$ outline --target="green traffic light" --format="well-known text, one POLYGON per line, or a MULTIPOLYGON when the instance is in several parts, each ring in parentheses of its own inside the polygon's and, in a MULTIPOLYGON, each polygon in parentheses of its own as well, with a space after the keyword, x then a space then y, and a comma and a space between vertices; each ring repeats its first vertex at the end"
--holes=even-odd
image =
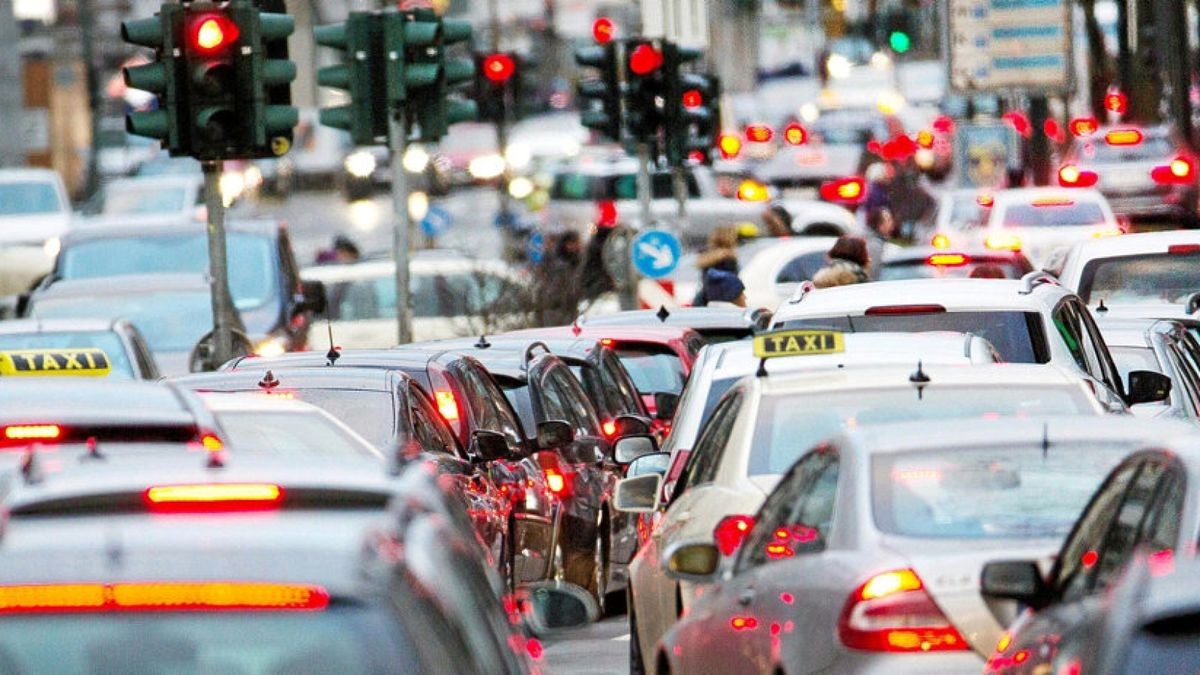
POLYGON ((898 54, 902 54, 907 52, 911 49, 912 43, 911 37, 906 33, 902 31, 893 31, 889 36, 889 45, 894 52, 898 54))

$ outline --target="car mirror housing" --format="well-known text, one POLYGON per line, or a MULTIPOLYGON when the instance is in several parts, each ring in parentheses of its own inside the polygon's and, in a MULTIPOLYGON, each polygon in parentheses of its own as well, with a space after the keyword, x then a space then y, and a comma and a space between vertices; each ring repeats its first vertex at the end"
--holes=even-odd
POLYGON ((613 455, 616 462, 621 465, 627 465, 644 456, 657 453, 659 449, 654 438, 648 435, 638 435, 636 436, 626 436, 618 440, 615 445, 613 455))
POLYGON ((503 434, 494 431, 478 430, 472 434, 472 443, 470 455, 473 461, 480 463, 485 463, 508 458, 510 453, 507 440, 503 434))
POLYGON ((619 511, 627 513, 653 513, 659 508, 662 476, 656 473, 651 473, 621 480, 616 484, 613 500, 614 507, 619 511))
POLYGON ((314 280, 301 282, 301 291, 296 298, 294 313, 297 314, 309 311, 315 314, 322 314, 326 312, 328 305, 326 289, 323 282, 314 280))
POLYGON ((564 630, 585 626, 595 621, 599 614, 599 608, 589 592, 578 586, 565 582, 545 582, 518 589, 516 599, 529 629, 538 636, 545 636, 564 630))
POLYGON ((988 597, 1014 600, 1039 610, 1051 603, 1051 594, 1036 562, 1028 559, 1028 561, 1004 561, 988 563, 983 569, 981 577, 981 593, 988 597))
POLYGON ((664 557, 664 570, 667 576, 677 580, 695 583, 708 583, 714 580, 720 566, 721 554, 712 542, 681 542, 669 547, 664 557))
POLYGON ((614 436, 618 438, 628 436, 646 435, 651 433, 652 429, 650 420, 641 416, 629 414, 623 414, 617 416, 614 421, 615 425, 615 432, 614 436))
POLYGON ((575 440, 574 430, 568 422, 558 420, 541 421, 537 426, 537 435, 536 439, 538 448, 542 450, 549 450, 558 449, 568 445, 575 440))
POLYGON ((1168 400, 1172 387, 1172 380, 1167 376, 1154 371, 1138 370, 1130 372, 1128 377, 1127 402, 1130 406, 1146 403, 1154 403, 1168 400))

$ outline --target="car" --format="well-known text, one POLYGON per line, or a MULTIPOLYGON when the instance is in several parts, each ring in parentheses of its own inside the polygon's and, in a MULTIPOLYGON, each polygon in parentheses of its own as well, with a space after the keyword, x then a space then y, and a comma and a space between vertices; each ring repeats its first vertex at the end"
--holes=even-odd
POLYGON ((1030 672, 1046 667, 1056 656, 1065 635, 1083 617, 1102 606, 1104 592, 1114 584, 1140 549, 1157 555, 1162 562, 1185 561, 1195 557, 1200 515, 1197 505, 1200 468, 1200 447, 1184 433, 1175 439, 1148 442, 1110 471, 1075 522, 1046 575, 1038 565, 1014 555, 985 566, 979 587, 988 600, 1016 600, 1029 609, 1020 615, 998 642, 988 661, 989 673, 1030 672))
POLYGON ((692 329, 701 336, 706 344, 711 344, 748 338, 769 325, 772 314, 771 310, 761 308, 749 309, 716 306, 702 307, 681 307, 665 309, 661 304, 658 309, 620 311, 607 314, 588 315, 579 317, 576 323, 582 327, 595 328, 609 326, 653 326, 664 325, 681 326, 692 329))
MULTIPOLYGON (((482 433, 489 443, 504 439, 503 452, 508 461, 492 462, 504 466, 492 475, 507 488, 506 493, 512 505, 509 545, 514 551, 510 586, 553 578, 558 572, 554 554, 561 510, 543 469, 532 457, 534 451, 524 433, 520 420, 502 391, 483 366, 474 358, 448 350, 331 350, 331 353, 297 352, 272 358, 250 357, 236 359, 223 366, 223 372, 242 373, 250 382, 290 369, 306 369, 315 378, 345 369, 373 369, 379 378, 393 377, 412 378, 422 390, 431 394, 437 414, 445 421, 460 447, 470 447, 482 433)), ((374 423, 369 418, 356 423, 358 410, 350 406, 343 417, 338 411, 329 410, 368 438, 379 438, 379 431, 363 433, 374 423)))
POLYGON ((975 231, 986 225, 990 210, 994 202, 992 191, 973 188, 959 188, 944 191, 938 199, 936 209, 932 220, 916 223, 911 237, 916 246, 931 246, 941 249, 950 249, 973 242, 975 231))
POLYGON ((962 278, 981 273, 976 271, 985 266, 990 271, 998 271, 1005 279, 1018 279, 1035 270, 1028 259, 1019 251, 999 251, 981 247, 949 248, 938 248, 930 246, 914 246, 905 248, 895 247, 889 248, 885 254, 878 271, 878 280, 883 281, 928 278, 962 278))
POLYGON ((41 319, 13 320, 0 322, 0 351, 52 349, 97 349, 102 351, 109 364, 107 375, 114 378, 154 381, 159 379, 160 375, 150 348, 141 333, 131 321, 124 319, 41 319))
MULTIPOLYGON (((413 340, 418 342, 486 333, 492 334, 528 325, 528 290, 512 268, 496 260, 477 260, 452 252, 431 251, 414 254, 409 263, 413 340)), ((323 283, 328 299, 328 317, 337 345, 349 349, 383 349, 397 344, 395 263, 390 258, 351 263, 319 265, 301 270, 302 279, 323 283)))
POLYGON ((1088 612, 1064 633, 1051 672, 1122 673, 1182 671, 1189 672, 1200 668, 1200 654, 1197 649, 1194 618, 1200 606, 1196 591, 1200 586, 1200 566, 1194 561, 1175 562, 1173 557, 1156 552, 1147 552, 1105 597, 1101 605, 1088 612))
MULTIPOLYGON (((324 289, 317 282, 301 282, 286 226, 272 220, 233 220, 226 224, 230 293, 257 354, 273 354, 307 348, 309 328, 313 315, 324 311, 324 289)), ((67 281, 78 281, 82 287, 105 278, 123 275, 149 275, 208 274, 208 244, 205 224, 164 218, 160 221, 123 224, 103 224, 77 228, 62 239, 62 248, 50 277, 34 291, 34 295, 67 281)), ((158 285, 149 277, 145 282, 150 289, 158 285)), ((103 310, 97 307, 87 313, 94 316, 103 310)))
POLYGON ((319 407, 287 396, 270 396, 232 393, 202 393, 200 398, 206 408, 214 414, 223 438, 240 452, 267 452, 295 458, 328 457, 368 458, 384 462, 385 453, 340 421, 319 407))
MULTIPOLYGON (((339 176, 339 182, 343 195, 348 202, 370 198, 375 191, 391 184, 392 176, 387 146, 363 146, 348 148, 343 161, 343 169, 339 176)), ((424 145, 415 143, 409 145, 405 153, 403 164, 410 182, 410 189, 441 195, 446 194, 449 188, 448 167, 442 157, 432 157, 424 145)))
POLYGON ((710 585, 662 639, 651 658, 661 672, 865 672, 914 673, 979 671, 1016 606, 990 603, 979 592, 980 571, 991 561, 1014 555, 1048 559, 1108 470, 1133 449, 1179 429, 1126 418, 1046 417, 984 419, 864 426, 819 442, 803 452, 768 494, 734 552, 709 538, 680 541, 664 552, 663 563, 673 577, 710 585))
MULTIPOLYGON (((218 465, 192 457, 186 461, 148 463, 135 473, 119 465, 91 464, 39 482, 26 481, 6 499, 6 536, 0 548, 0 622, 4 623, 0 654, 5 672, 179 671, 264 672, 529 672, 530 662, 520 618, 505 611, 473 538, 459 527, 463 506, 436 487, 418 462, 392 478, 374 461, 356 465, 227 459, 218 465), (55 648, 45 650, 32 636, 53 640, 55 648)), ((586 605, 569 608, 587 620, 586 605)))
POLYGON ((1160 318, 1180 318, 1194 314, 1195 308, 1188 312, 1188 302, 1200 287, 1200 231, 1168 231, 1135 234, 1083 242, 1072 247, 1059 266, 1057 274, 1063 285, 1076 293, 1091 307, 1098 307, 1102 303, 1114 315, 1119 314, 1160 318))
POLYGON ((998 250, 1020 250, 1037 268, 1047 261, 1056 251, 1090 239, 1124 235, 1125 229, 1117 219, 1107 201, 1099 191, 1089 188, 1014 188, 993 192, 993 204, 985 227, 976 232, 969 244, 981 244, 987 248, 998 250))
MULTIPOLYGON (((1042 414, 1102 416, 1106 410, 1076 376, 1052 367, 1012 364, 980 365, 969 368, 924 366, 920 361, 911 365, 852 367, 772 375, 767 362, 757 375, 744 378, 725 393, 700 432, 676 482, 660 521, 630 565, 629 610, 631 633, 631 658, 647 672, 656 672, 654 647, 682 612, 690 610, 700 590, 666 577, 659 558, 676 542, 715 538, 726 550, 748 530, 749 519, 784 472, 810 447, 845 428, 921 419, 928 424, 954 419, 1006 418, 1042 414)), ((618 485, 614 502, 619 510, 654 514, 661 507, 663 475, 655 471, 624 479, 618 485)), ((799 358, 831 351, 836 354, 841 335, 827 330, 759 335, 761 356, 777 338, 785 348, 794 340, 799 358), (812 338, 817 349, 807 350, 806 335, 812 338)), ((638 463, 650 463, 665 470, 667 457, 647 453, 630 464, 629 474, 642 474, 638 463)))
POLYGON ((1133 371, 1148 370, 1166 375, 1172 382, 1169 398, 1160 402, 1140 405, 1132 407, 1132 413, 1151 417, 1162 415, 1200 422, 1200 345, 1184 323, 1169 320, 1109 318, 1101 311, 1097 316, 1097 323, 1105 339, 1122 379, 1127 380, 1133 371))
POLYGON ((1071 371, 1092 384, 1101 400, 1117 411, 1127 406, 1164 400, 1170 385, 1165 376, 1139 375, 1136 390, 1131 381, 1128 394, 1093 318, 1080 299, 1046 273, 1031 273, 1020 280, 934 279, 881 282, 825 289, 800 288, 790 301, 780 306, 773 319, 773 328, 827 328, 858 332, 907 332, 945 330, 972 333, 992 342, 1003 361, 1015 363, 1049 363, 1071 371))
MULTIPOLYGON (((159 372, 164 375, 178 375, 197 369, 200 362, 198 343, 213 329, 211 285, 207 277, 197 274, 139 274, 59 281, 33 292, 25 304, 25 316, 31 320, 52 319, 57 321, 104 320, 120 317, 131 322, 142 333, 159 372)), ((234 326, 241 333, 241 326, 234 326)))
POLYGON ((50 271, 58 251, 60 237, 71 227, 72 216, 68 194, 62 179, 56 172, 45 169, 2 169, 0 173, 0 295, 10 295, 22 292, 50 271))
POLYGON ((1076 138, 1064 154, 1057 181, 1065 187, 1093 184, 1107 199, 1116 213, 1128 217, 1172 217, 1190 225, 1196 221, 1200 187, 1195 156, 1187 143, 1168 125, 1141 127, 1118 125, 1099 127, 1094 134, 1076 138))
POLYGON ((149 178, 144 177, 119 179, 106 184, 98 196, 95 206, 97 214, 109 219, 117 217, 163 216, 202 221, 208 217, 205 205, 204 180, 202 175, 178 175, 149 178))

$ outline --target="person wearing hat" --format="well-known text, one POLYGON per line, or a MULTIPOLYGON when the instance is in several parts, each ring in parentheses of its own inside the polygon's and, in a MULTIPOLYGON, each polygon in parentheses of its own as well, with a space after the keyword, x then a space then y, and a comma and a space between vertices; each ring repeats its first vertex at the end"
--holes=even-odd
POLYGON ((710 303, 715 302, 729 303, 739 307, 747 307, 747 301, 744 285, 735 273, 719 269, 709 269, 704 272, 703 285, 693 304, 697 306, 706 306, 710 303))

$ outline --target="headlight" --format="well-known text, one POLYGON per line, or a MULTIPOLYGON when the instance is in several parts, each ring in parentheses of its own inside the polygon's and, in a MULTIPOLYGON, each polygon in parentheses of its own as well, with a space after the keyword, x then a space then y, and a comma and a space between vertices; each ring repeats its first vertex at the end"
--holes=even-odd
POLYGON ((348 155, 344 161, 345 170, 353 176, 357 178, 368 178, 375 170, 377 166, 377 162, 374 156, 368 151, 358 151, 348 155))
POLYGON ((259 342, 255 347, 255 354, 260 357, 270 358, 280 356, 287 352, 287 342, 285 338, 277 336, 259 342))
POLYGON ((44 242, 43 250, 48 258, 56 258, 61 249, 61 239, 58 237, 52 237, 44 242))
POLYGON ((487 180, 496 178, 502 175, 505 170, 505 161, 499 154, 489 154, 472 159, 468 166, 469 173, 475 178, 481 180, 487 180))
POLYGON ((826 64, 828 72, 830 77, 836 79, 843 79, 848 78, 851 74, 853 65, 851 61, 841 54, 833 54, 828 57, 826 64))
POLYGON ((219 180, 219 186, 223 201, 228 208, 237 198, 241 196, 245 189, 245 180, 243 176, 240 172, 227 172, 222 174, 219 180))
POLYGON ((417 174, 424 173, 430 161, 430 157, 427 151, 421 145, 410 145, 403 156, 402 163, 405 170, 410 173, 417 174))

